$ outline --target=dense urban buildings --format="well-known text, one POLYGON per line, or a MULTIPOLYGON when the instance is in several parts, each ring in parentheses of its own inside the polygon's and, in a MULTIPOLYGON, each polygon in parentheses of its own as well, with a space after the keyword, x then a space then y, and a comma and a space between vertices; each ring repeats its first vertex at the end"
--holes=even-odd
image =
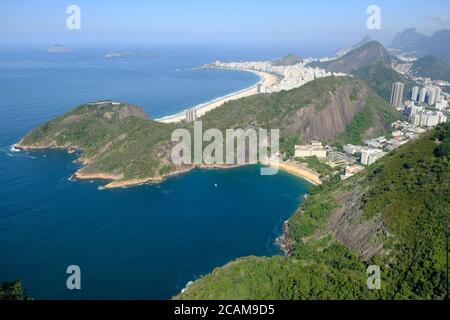
POLYGON ((281 78, 279 82, 269 88, 266 88, 262 86, 258 87, 258 93, 269 93, 278 92, 284 90, 289 90, 300 87, 309 82, 319 78, 327 77, 332 75, 339 76, 346 75, 342 73, 330 73, 323 69, 306 66, 309 61, 307 60, 302 63, 288 66, 275 66, 272 61, 242 62, 229 62, 229 63, 218 61, 210 65, 204 67, 218 68, 261 71, 274 74, 281 78))

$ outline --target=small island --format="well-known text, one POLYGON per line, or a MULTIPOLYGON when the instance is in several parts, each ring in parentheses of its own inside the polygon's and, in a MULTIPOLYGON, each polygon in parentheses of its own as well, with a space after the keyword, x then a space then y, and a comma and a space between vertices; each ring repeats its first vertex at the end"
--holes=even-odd
POLYGON ((49 53, 68 53, 72 52, 72 49, 69 48, 59 44, 55 44, 46 51, 49 53))

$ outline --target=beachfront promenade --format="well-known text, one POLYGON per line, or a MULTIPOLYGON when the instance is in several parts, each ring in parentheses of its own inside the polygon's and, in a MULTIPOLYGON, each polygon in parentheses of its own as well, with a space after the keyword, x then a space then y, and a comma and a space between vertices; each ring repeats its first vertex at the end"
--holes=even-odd
MULTIPOLYGON (((254 95, 258 94, 258 84, 265 88, 269 88, 275 85, 279 82, 279 77, 273 74, 266 72, 251 70, 244 70, 240 69, 238 70, 251 72, 257 74, 261 80, 256 84, 250 87, 230 94, 199 105, 198 105, 192 109, 196 110, 197 118, 202 116, 209 111, 221 106, 227 102, 254 95)), ((160 119, 156 119, 156 121, 164 123, 177 123, 185 120, 185 113, 184 111, 175 115, 168 116, 160 119)))

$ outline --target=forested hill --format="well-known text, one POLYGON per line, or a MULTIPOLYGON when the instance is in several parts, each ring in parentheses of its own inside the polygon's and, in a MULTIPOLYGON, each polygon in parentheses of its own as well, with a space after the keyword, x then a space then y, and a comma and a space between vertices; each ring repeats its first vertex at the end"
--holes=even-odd
POLYGON ((371 41, 361 46, 341 57, 335 60, 331 60, 326 62, 315 62, 310 65, 323 68, 330 72, 337 72, 350 73, 362 67, 376 64, 380 62, 390 65, 397 58, 391 55, 379 42, 371 41))
POLYGON ((446 124, 393 152, 363 172, 345 181, 332 181, 314 189, 306 202, 290 220, 286 229, 287 243, 291 254, 287 257, 247 257, 234 261, 193 283, 177 299, 444 299, 447 294, 447 242, 450 214, 450 125, 446 124), (381 267, 381 290, 368 290, 366 269, 369 264, 381 267))

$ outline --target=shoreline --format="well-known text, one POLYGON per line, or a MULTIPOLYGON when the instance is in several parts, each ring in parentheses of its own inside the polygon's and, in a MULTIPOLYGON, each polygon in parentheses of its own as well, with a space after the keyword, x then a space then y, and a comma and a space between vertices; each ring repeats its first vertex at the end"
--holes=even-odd
MULTIPOLYGON (((201 164, 203 165, 194 166, 174 171, 164 176, 158 177, 136 178, 134 179, 122 180, 124 177, 105 173, 87 174, 77 171, 71 176, 75 179, 80 181, 87 180, 105 180, 110 182, 104 185, 104 189, 114 189, 131 187, 135 187, 143 185, 156 184, 164 182, 167 178, 184 174, 196 169, 209 170, 225 170, 248 166, 253 164, 229 165, 209 165, 201 164)), ((307 168, 300 168, 284 163, 279 163, 278 165, 279 169, 297 177, 303 179, 316 186, 322 184, 319 178, 319 174, 316 173, 307 168)), ((262 163, 263 166, 276 166, 276 164, 270 163, 262 163)))
MULTIPOLYGON (((248 69, 217 68, 214 69, 230 70, 234 70, 246 72, 250 72, 256 74, 261 79, 257 83, 251 86, 235 92, 229 94, 195 106, 192 108, 186 108, 189 109, 195 109, 197 112, 197 117, 201 117, 208 112, 222 106, 227 102, 258 94, 257 90, 257 86, 260 84, 265 87, 268 88, 276 84, 280 80, 276 75, 266 72, 248 69)), ((155 121, 163 123, 178 123, 185 120, 185 111, 157 119, 155 121)))
MULTIPOLYGON (((193 166, 174 171, 164 176, 160 177, 134 178, 135 179, 124 180, 122 175, 107 173, 93 173, 91 174, 82 172, 83 168, 82 168, 72 174, 71 178, 82 181, 85 180, 103 180, 110 181, 103 187, 106 189, 115 189, 120 188, 133 187, 147 184, 160 183, 173 176, 187 173, 196 168, 209 170, 216 169, 220 170, 236 168, 254 164, 228 165, 203 165, 193 166)), ((309 182, 314 185, 318 185, 322 184, 319 177, 319 174, 310 169, 297 164, 292 164, 284 162, 275 163, 271 161, 267 161, 260 164, 264 166, 278 166, 279 169, 309 182)), ((22 146, 18 143, 17 143, 10 146, 21 151, 57 150, 61 150, 70 153, 82 150, 73 148, 48 146, 22 146)), ((77 161, 82 164, 87 164, 78 157, 77 161)))

